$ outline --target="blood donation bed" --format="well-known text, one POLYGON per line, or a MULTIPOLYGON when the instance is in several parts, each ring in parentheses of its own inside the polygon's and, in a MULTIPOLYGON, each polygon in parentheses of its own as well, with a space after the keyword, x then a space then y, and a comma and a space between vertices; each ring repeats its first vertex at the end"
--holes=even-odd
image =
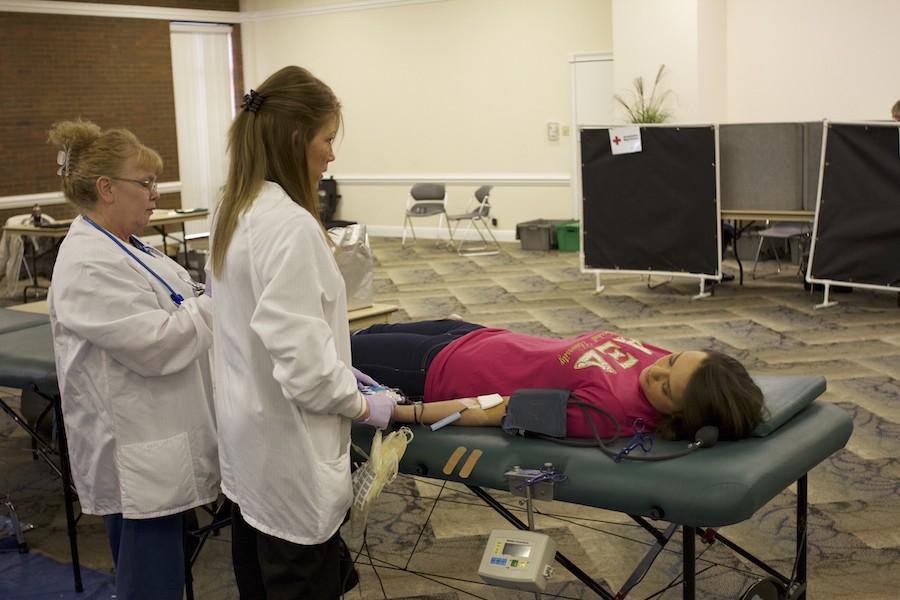
MULTIPOLYGON (((76 509, 77 494, 71 475, 62 410, 56 373, 51 330, 48 316, 41 314, 32 314, 0 308, 0 386, 23 390, 23 403, 26 392, 31 392, 53 412, 53 425, 50 440, 26 419, 21 408, 17 411, 0 397, 0 409, 30 435, 35 454, 50 466, 61 479, 71 556, 75 591, 80 593, 83 589, 78 550, 76 509)), ((228 524, 225 514, 229 505, 221 503, 221 512, 213 513, 213 523, 199 530, 188 532, 204 541, 209 534, 228 524)), ((190 569, 202 546, 201 542, 186 559, 186 591, 188 600, 193 598, 190 569)))
POLYGON ((54 414, 53 440, 46 439, 17 412, 0 397, 0 408, 32 437, 34 452, 61 477, 76 592, 81 592, 83 588, 78 555, 75 512, 74 507, 76 494, 71 477, 64 427, 58 426, 63 423, 62 412, 56 375, 51 331, 48 317, 44 315, 24 313, 0 308, 0 386, 33 391, 50 403, 54 414))
MULTIPOLYGON (((736 442, 720 442, 709 448, 699 448, 683 456, 655 462, 615 461, 596 448, 576 448, 547 441, 506 434, 497 427, 446 427, 435 432, 417 426, 400 464, 400 472, 463 483, 521 530, 526 526, 482 488, 505 490, 511 487, 505 475, 515 467, 538 470, 549 462, 561 476, 554 485, 554 499, 626 513, 654 535, 658 542, 628 581, 636 583, 674 532, 677 524, 683 531, 683 598, 695 598, 695 538, 716 539, 765 571, 784 598, 804 598, 806 581, 806 541, 807 473, 846 444, 853 428, 850 416, 837 406, 813 401, 826 389, 823 377, 787 376, 761 376, 756 378, 765 395, 769 416, 752 438, 736 442), (795 481, 797 496, 797 547, 794 577, 786 576, 732 543, 712 528, 743 522, 795 481), (657 528, 650 519, 672 524, 664 529, 657 528)), ((612 594, 575 567, 572 573, 605 599, 623 598, 632 583, 612 594)), ((650 456, 683 452, 688 443, 654 440, 650 456)), ((358 424, 353 429, 354 442, 366 450, 372 429, 358 424)), ((556 560, 567 568, 573 564, 557 551, 556 560)))
MULTIPOLYGON (((483 489, 508 490, 507 473, 515 467, 539 469, 549 462, 564 480, 554 484, 555 499, 627 513, 658 540, 628 582, 636 582, 678 527, 683 531, 683 597, 695 597, 695 539, 718 540, 766 572, 785 598, 804 598, 806 582, 806 539, 807 473, 847 443, 853 427, 849 415, 836 406, 814 400, 826 389, 823 377, 768 376, 756 378, 765 394, 770 415, 750 439, 698 448, 679 458, 654 462, 615 461, 595 448, 577 448, 541 440, 506 434, 500 428, 448 426, 433 432, 424 427, 414 427, 415 434, 400 464, 400 472, 463 483, 519 528, 527 527, 483 489), (790 578, 740 548, 712 528, 744 521, 795 481, 797 500, 797 548, 794 573, 790 578), (651 520, 667 523, 665 529, 657 528, 651 520)), ((37 440, 37 452, 61 475, 76 590, 81 590, 74 505, 75 495, 69 468, 58 387, 56 379, 50 328, 47 318, 0 309, 0 386, 34 391, 51 402, 55 417, 54 440, 45 440, 0 397, 0 408, 37 440)), ((604 599, 623 598, 629 584, 615 595, 583 573, 558 551, 555 558, 604 599)), ((685 450, 687 443, 655 440, 650 454, 662 455, 685 450)), ((353 443, 367 450, 372 437, 372 428, 354 424, 353 443)))

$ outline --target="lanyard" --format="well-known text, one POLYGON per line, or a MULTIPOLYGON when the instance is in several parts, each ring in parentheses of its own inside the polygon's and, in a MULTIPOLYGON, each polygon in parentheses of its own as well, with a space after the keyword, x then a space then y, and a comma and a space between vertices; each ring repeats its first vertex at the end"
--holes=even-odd
MULTIPOLYGON (((170 297, 176 306, 180 306, 184 300, 184 297, 176 292, 164 279, 132 252, 117 238, 84 214, 82 218, 99 231, 104 234, 109 238, 159 281, 170 293, 170 297)), ((150 254, 150 252, 145 245, 137 240, 140 245, 141 250, 150 254)))

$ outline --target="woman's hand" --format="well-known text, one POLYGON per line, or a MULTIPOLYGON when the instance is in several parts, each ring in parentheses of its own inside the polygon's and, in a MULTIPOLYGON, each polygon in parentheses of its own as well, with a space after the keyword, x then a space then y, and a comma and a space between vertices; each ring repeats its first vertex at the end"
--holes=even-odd
POLYGON ((393 394, 381 392, 374 392, 364 396, 367 402, 367 410, 361 422, 375 427, 381 429, 387 428, 391 421, 394 409, 397 403, 396 396, 393 394))
POLYGON ((378 386, 378 383, 374 379, 355 368, 351 366, 351 369, 356 379, 358 387, 363 386, 378 386))

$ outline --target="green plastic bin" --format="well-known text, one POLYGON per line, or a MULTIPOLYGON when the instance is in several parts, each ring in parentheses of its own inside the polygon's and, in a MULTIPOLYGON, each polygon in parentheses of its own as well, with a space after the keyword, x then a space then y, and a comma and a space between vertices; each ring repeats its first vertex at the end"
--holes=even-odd
POLYGON ((580 225, 579 221, 567 221, 556 225, 556 237, 558 245, 559 252, 577 252, 580 247, 580 225))

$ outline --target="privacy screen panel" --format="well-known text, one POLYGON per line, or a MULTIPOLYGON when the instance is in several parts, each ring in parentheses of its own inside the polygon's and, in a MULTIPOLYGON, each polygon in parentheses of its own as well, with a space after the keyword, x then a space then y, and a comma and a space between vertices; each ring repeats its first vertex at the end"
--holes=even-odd
POLYGON ((815 210, 821 157, 822 121, 817 122, 732 124, 719 125, 720 185, 720 204, 723 209, 778 210, 815 210))
POLYGON ((710 126, 697 127, 641 127, 642 151, 637 153, 612 155, 609 129, 582 129, 581 136, 583 198, 583 243, 585 267, 589 269, 621 270, 637 270, 716 275, 718 268, 718 239, 720 227, 717 219, 715 129, 710 126))
MULTIPOLYGON (((721 205, 723 209, 756 209, 797 210, 802 209, 804 185, 804 131, 802 123, 756 123, 752 124, 724 124, 719 127, 720 151, 721 205)), ((817 165, 819 161, 819 155, 815 155, 817 165)))
POLYGON ((822 132, 824 125, 823 121, 802 123, 804 136, 803 166, 804 172, 804 192, 802 210, 815 211, 818 191, 819 171, 821 162, 822 132))
POLYGON ((816 279, 894 287, 900 287, 900 139, 896 125, 828 124, 821 200, 817 214, 815 246, 810 273, 816 279))

